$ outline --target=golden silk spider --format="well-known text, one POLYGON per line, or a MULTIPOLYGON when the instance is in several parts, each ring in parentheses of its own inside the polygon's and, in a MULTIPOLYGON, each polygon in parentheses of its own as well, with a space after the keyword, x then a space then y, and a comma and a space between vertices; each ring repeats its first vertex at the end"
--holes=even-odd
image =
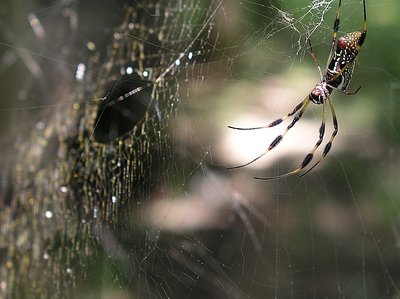
POLYGON ((336 16, 333 27, 333 35, 325 74, 321 73, 321 68, 314 52, 309 38, 308 37, 309 50, 312 58, 320 73, 320 81, 306 98, 297 105, 286 115, 275 120, 266 126, 244 128, 229 126, 229 128, 239 130, 255 130, 273 127, 280 124, 287 118, 294 116, 292 121, 286 128, 282 134, 277 136, 263 153, 249 162, 238 166, 229 167, 228 169, 232 169, 244 167, 258 160, 278 145, 282 140, 288 131, 300 120, 307 108, 310 102, 317 104, 322 104, 323 110, 321 124, 319 130, 319 138, 314 147, 305 157, 299 167, 292 171, 281 175, 270 177, 254 177, 257 179, 263 180, 280 179, 300 172, 309 165, 313 158, 316 151, 323 141, 325 130, 325 117, 326 103, 328 101, 332 117, 333 129, 330 139, 326 144, 320 159, 306 171, 299 176, 300 177, 308 173, 322 161, 329 152, 332 146, 334 139, 338 132, 338 122, 332 101, 330 97, 334 89, 346 95, 354 95, 360 90, 361 86, 354 92, 348 92, 347 89, 352 77, 355 65, 355 60, 365 40, 367 31, 366 6, 365 0, 363 0, 363 13, 364 19, 362 32, 356 31, 345 34, 336 41, 337 33, 339 29, 340 21, 341 0, 339 0, 336 16))

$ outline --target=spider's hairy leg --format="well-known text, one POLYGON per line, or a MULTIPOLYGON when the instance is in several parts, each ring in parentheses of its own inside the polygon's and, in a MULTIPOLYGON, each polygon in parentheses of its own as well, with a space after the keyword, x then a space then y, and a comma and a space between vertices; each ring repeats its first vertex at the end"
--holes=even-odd
POLYGON ((248 128, 236 127, 232 126, 228 126, 228 128, 238 130, 253 130, 269 128, 273 127, 281 123, 286 119, 291 116, 292 116, 301 109, 302 109, 308 100, 308 97, 306 97, 303 101, 296 105, 295 108, 286 115, 282 117, 275 120, 266 126, 252 127, 248 128))
POLYGON ((299 176, 296 178, 299 178, 307 174, 308 173, 318 165, 325 157, 329 152, 332 146, 334 139, 338 132, 338 124, 336 115, 333 104, 330 99, 328 99, 329 101, 331 111, 334 130, 329 141, 325 146, 323 153, 320 159, 311 167, 305 172, 303 173, 299 176))
POLYGON ((341 4, 341 0, 339 0, 338 3, 338 8, 336 16, 333 27, 333 35, 331 43, 330 50, 328 57, 327 66, 328 68, 330 61, 331 61, 335 45, 337 34, 338 31, 340 26, 340 18, 341 4))
POLYGON ((291 123, 287 126, 285 130, 282 134, 277 136, 271 143, 269 146, 266 151, 265 151, 260 155, 249 162, 242 165, 230 167, 226 168, 229 169, 234 169, 244 167, 251 164, 256 161, 262 157, 278 145, 282 140, 285 135, 301 118, 308 106, 310 102, 308 95, 304 101, 303 100, 304 104, 301 109, 295 116, 291 123))
POLYGON ((255 179, 266 180, 280 179, 297 173, 303 170, 312 160, 317 149, 318 149, 322 142, 325 134, 326 114, 326 104, 324 100, 323 105, 321 123, 319 130, 319 138, 314 147, 310 152, 310 153, 306 155, 301 164, 298 168, 290 172, 278 176, 270 177, 255 177, 255 179))

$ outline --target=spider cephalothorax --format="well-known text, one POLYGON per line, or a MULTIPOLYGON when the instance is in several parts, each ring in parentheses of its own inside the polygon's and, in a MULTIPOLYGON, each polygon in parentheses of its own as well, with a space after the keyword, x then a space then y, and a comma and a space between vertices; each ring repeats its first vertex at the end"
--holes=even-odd
POLYGON ((322 82, 317 84, 311 92, 309 96, 309 100, 316 104, 322 104, 327 100, 330 95, 332 91, 332 87, 327 84, 328 83, 324 81, 322 82))
POLYGON ((301 172, 312 160, 316 151, 323 141, 325 130, 325 122, 326 102, 328 102, 332 114, 333 130, 330 140, 326 143, 321 158, 302 175, 304 175, 310 171, 321 162, 331 149, 333 141, 338 132, 338 123, 332 101, 330 97, 333 90, 336 90, 347 95, 353 95, 357 93, 360 87, 354 92, 348 92, 347 88, 351 80, 353 73, 355 64, 355 60, 365 40, 367 31, 366 8, 365 0, 363 0, 363 10, 364 20, 362 32, 358 31, 347 33, 341 37, 336 42, 336 38, 340 23, 340 18, 341 0, 339 0, 337 13, 333 28, 333 33, 327 67, 324 75, 321 71, 321 68, 312 48, 310 40, 308 38, 310 53, 320 73, 320 82, 318 82, 308 96, 291 111, 286 115, 276 120, 265 126, 250 128, 241 128, 228 126, 233 129, 244 130, 252 130, 272 127, 282 123, 285 119, 294 115, 292 122, 286 128, 282 134, 277 136, 263 153, 246 164, 228 168, 230 169, 244 167, 258 160, 280 143, 284 136, 301 118, 311 101, 316 104, 322 104, 323 108, 321 125, 319 131, 319 138, 311 152, 307 154, 300 166, 294 170, 285 174, 273 177, 257 177, 255 178, 264 180, 281 178, 301 172))

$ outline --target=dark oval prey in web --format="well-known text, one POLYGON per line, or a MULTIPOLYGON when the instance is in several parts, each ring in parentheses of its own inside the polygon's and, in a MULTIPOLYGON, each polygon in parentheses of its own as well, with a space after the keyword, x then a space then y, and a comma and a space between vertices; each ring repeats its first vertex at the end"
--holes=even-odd
POLYGON ((96 118, 96 126, 94 132, 94 140, 101 143, 108 143, 120 137, 130 131, 143 117, 147 109, 151 102, 151 88, 147 86, 149 82, 142 79, 137 75, 132 75, 128 76, 124 76, 117 80, 110 83, 105 93, 105 99, 99 107, 96 118), (140 87, 144 87, 143 89, 138 91, 131 95, 126 97, 124 95, 140 87))

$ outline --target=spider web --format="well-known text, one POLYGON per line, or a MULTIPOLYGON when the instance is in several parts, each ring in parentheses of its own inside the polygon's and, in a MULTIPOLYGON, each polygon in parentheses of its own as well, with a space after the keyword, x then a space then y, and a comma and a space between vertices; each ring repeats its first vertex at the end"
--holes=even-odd
MULTIPOLYGON (((120 297, 125 298, 394 298, 399 295, 399 213, 397 116, 399 81, 399 71, 382 58, 374 58, 374 43, 384 45, 386 36, 399 41, 389 12, 399 5, 386 1, 367 1, 370 25, 380 17, 370 7, 378 6, 388 18, 381 24, 382 37, 368 35, 355 72, 355 80, 363 85, 360 96, 349 98, 334 94, 341 129, 332 151, 319 168, 299 180, 289 179, 272 182, 254 181, 253 175, 281 174, 296 167, 317 140, 320 114, 319 107, 312 109, 272 154, 242 169, 228 171, 226 167, 248 161, 259 155, 282 129, 244 133, 230 130, 225 126, 263 124, 285 114, 307 94, 318 79, 318 73, 308 55, 307 38, 311 37, 317 56, 326 60, 337 1, 250 1, 212 0, 168 1, 113 2, 70 1, 36 2, 27 7, 5 2, 0 43, 0 72, 4 100, 1 107, 2 152, 0 178, 1 235, 0 240, 0 295, 6 298, 120 297), (383 97, 388 100, 377 109, 376 98, 383 97)), ((340 34, 360 28, 362 23, 361 2, 343 1, 340 34)), ((386 56, 395 59, 396 52, 387 50, 386 56)))

